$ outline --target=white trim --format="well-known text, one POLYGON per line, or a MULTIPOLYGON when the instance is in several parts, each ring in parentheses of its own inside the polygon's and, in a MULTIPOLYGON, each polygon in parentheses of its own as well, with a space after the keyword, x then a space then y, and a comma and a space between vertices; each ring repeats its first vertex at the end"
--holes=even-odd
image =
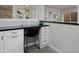
POLYGON ((47 46, 59 53, 65 53, 63 52, 57 48, 50 44, 47 46))

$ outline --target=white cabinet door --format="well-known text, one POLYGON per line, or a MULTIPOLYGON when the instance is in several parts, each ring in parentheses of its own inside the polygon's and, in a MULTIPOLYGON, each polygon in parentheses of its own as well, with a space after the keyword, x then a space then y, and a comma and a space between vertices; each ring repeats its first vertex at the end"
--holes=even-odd
POLYGON ((45 10, 45 7, 46 6, 42 5, 37 6, 39 7, 38 13, 38 17, 40 17, 38 19, 42 20, 43 22, 45 17, 43 16, 45 16, 44 14, 45 10))
POLYGON ((0 53, 3 52, 4 48, 3 50, 3 32, 0 32, 0 53))
POLYGON ((8 53, 22 53, 23 51, 23 44, 24 36, 23 38, 24 34, 22 29, 20 34, 15 34, 17 35, 13 34, 15 35, 4 36, 5 49, 5 51, 3 52, 8 53))
POLYGON ((31 13, 30 11, 31 15, 31 19, 38 19, 38 6, 32 5, 31 8, 31 13))
POLYGON ((1 31, 0 33, 0 53, 1 51, 1 31))

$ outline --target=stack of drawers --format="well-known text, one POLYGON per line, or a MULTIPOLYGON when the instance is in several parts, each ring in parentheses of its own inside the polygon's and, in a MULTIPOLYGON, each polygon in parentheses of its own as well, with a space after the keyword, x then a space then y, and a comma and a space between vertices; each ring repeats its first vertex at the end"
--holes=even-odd
POLYGON ((40 48, 46 47, 48 45, 49 39, 49 27, 43 27, 40 29, 39 36, 40 44, 40 48))

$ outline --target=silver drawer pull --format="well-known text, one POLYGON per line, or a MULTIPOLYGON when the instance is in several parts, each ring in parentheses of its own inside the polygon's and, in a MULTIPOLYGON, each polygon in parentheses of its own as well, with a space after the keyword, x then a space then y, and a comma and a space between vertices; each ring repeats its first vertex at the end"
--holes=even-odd
POLYGON ((20 36, 13 36, 10 38, 15 38, 20 36))
POLYGON ((3 36, 1 36, 1 40, 3 40, 3 36))
POLYGON ((45 27, 44 29, 49 29, 45 27))
POLYGON ((47 40, 46 40, 42 42, 47 42, 47 40))
POLYGON ((45 34, 42 36, 46 36, 45 37, 49 35, 45 34))
POLYGON ((43 28, 46 29, 48 28, 43 28))
POLYGON ((17 32, 12 32, 12 34, 19 33, 17 32))
POLYGON ((46 36, 45 34, 44 36, 46 36))
POLYGON ((47 33, 47 31, 44 31, 44 33, 47 33))

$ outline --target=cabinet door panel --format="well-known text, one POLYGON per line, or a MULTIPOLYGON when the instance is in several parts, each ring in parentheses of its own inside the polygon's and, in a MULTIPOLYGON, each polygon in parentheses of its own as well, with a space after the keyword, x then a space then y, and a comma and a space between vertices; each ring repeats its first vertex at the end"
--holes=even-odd
POLYGON ((0 32, 0 53, 4 51, 3 44, 3 40, 2 35, 3 37, 3 32, 0 32))
POLYGON ((22 47, 23 43, 23 37, 18 35, 19 36, 8 36, 4 37, 5 43, 5 52, 8 53, 14 53, 23 52, 23 45, 22 47))
POLYGON ((1 51, 1 34, 0 36, 0 53, 1 51))
MULTIPOLYGON (((19 30, 20 32, 20 34, 16 34, 7 36, 7 35, 3 37, 5 45, 5 51, 3 52, 8 53, 19 53, 23 52, 23 48, 25 48, 23 46, 24 42, 23 44, 24 40, 24 31, 23 30, 19 30)), ((18 33, 18 30, 17 31, 18 33)), ((12 32, 11 31, 11 33, 12 33, 12 32)))
POLYGON ((4 36, 16 35, 21 34, 23 32, 20 30, 12 30, 4 32, 4 36))
POLYGON ((32 6, 31 7, 31 19, 38 19, 38 6, 34 6, 36 5, 32 6))

